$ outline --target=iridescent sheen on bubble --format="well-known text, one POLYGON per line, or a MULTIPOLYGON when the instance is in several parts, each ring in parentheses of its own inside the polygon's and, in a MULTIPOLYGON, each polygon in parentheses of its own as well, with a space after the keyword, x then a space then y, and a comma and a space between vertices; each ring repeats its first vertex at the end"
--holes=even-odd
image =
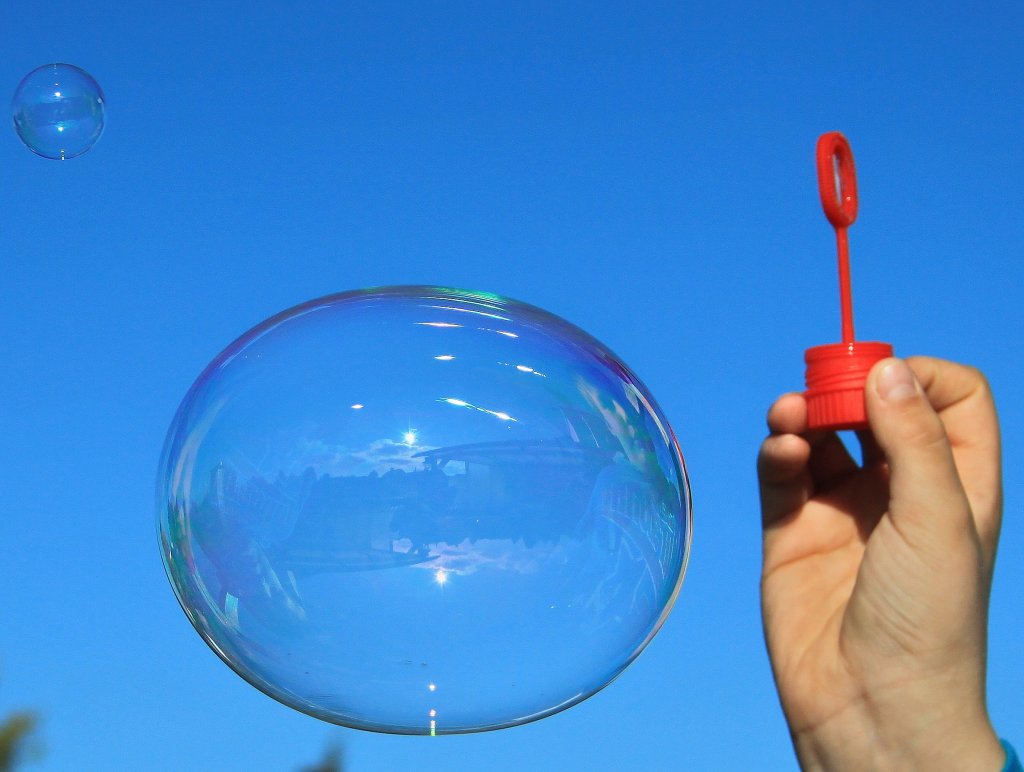
POLYGON ((105 117, 105 108, 103 92, 95 80, 81 68, 68 64, 57 63, 42 66, 29 73, 17 87, 12 102, 13 119, 16 132, 25 145, 36 154, 53 160, 67 160, 90 150, 103 132, 105 117))
POLYGON ((158 477, 159 538, 165 567, 186 615, 214 651, 247 681, 287 705, 330 722, 357 728, 409 734, 441 734, 495 729, 535 720, 578 703, 609 683, 637 656, 664 622, 681 584, 692 532, 686 471, 670 427, 645 386, 611 351, 572 324, 531 306, 496 296, 429 287, 396 287, 332 295, 288 310, 254 328, 225 349, 203 372, 181 404, 168 433, 158 477))

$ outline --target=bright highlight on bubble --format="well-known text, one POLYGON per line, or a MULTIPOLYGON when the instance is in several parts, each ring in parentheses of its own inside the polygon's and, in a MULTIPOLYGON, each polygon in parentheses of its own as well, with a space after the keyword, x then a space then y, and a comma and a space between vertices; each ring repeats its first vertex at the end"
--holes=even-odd
POLYGON ((105 121, 105 106, 103 92, 94 79, 81 68, 68 64, 57 63, 42 66, 29 73, 17 87, 12 102, 13 121, 16 132, 24 144, 36 154, 53 160, 66 160, 82 154, 92 148, 102 134, 105 121))
POLYGON ((218 655, 248 682, 289 706, 335 724, 388 732, 431 735, 497 729, 541 718, 580 702, 610 682, 640 653, 665 620, 682 580, 691 535, 689 490, 685 470, 669 425, 648 390, 612 352, 580 329, 535 307, 491 295, 424 287, 399 287, 332 295, 283 312, 243 335, 213 361, 186 395, 167 434, 158 481, 158 521, 162 556, 174 590, 193 625, 218 655))

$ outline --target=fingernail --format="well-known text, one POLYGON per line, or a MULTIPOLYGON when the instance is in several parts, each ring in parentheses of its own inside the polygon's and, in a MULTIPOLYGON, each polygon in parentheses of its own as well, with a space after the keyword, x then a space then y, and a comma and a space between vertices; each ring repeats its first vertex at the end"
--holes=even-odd
POLYGON ((898 402, 913 397, 916 393, 916 380, 911 370, 902 360, 896 359, 885 366, 879 376, 876 386, 877 392, 882 399, 888 402, 898 402))

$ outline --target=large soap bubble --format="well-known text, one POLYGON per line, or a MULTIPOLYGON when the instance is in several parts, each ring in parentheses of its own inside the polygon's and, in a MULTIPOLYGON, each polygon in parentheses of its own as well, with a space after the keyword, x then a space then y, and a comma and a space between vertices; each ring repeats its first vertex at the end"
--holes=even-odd
POLYGON ((230 345, 203 372, 178 408, 164 447, 158 482, 159 534, 165 566, 180 602, 196 629, 222 659, 251 684, 291 707, 330 722, 357 728, 408 734, 456 733, 501 728, 544 717, 579 702, 609 683, 638 655, 664 622, 682 580, 691 534, 688 481, 671 429, 647 389, 613 353, 578 328, 538 308, 492 295, 423 287, 397 287, 339 294, 308 302, 263 322, 230 345))
POLYGON ((102 89, 87 72, 74 65, 56 63, 41 66, 26 75, 17 88, 12 101, 13 122, 17 133, 26 146, 38 155, 55 160, 66 160, 85 153, 96 143, 103 131, 105 107, 102 89))

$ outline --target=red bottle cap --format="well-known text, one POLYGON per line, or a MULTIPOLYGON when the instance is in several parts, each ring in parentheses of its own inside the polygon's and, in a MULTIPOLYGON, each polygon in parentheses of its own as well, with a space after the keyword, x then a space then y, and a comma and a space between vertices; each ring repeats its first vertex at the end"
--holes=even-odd
POLYGON ((807 389, 805 395, 808 407, 808 426, 812 429, 866 429, 867 425, 864 391, 865 381, 870 370, 877 361, 894 355, 891 344, 879 342, 852 342, 827 344, 810 348, 805 351, 806 374, 805 379, 807 389))
POLYGON ((816 154, 819 192, 826 217, 836 230, 839 271, 842 324, 842 342, 812 347, 805 351, 808 422, 808 428, 830 430, 868 428, 863 388, 868 374, 875 362, 894 355, 891 344, 876 342, 858 342, 854 340, 847 229, 856 220, 858 203, 855 171, 852 152, 848 142, 840 132, 829 132, 818 139, 816 154))

